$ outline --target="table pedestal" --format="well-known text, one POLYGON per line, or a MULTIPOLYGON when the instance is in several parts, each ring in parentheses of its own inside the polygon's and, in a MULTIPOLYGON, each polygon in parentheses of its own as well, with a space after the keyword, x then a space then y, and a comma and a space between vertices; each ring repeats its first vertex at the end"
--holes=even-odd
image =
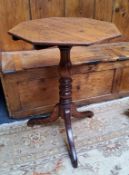
POLYGON ((89 111, 83 112, 79 112, 77 111, 75 106, 72 102, 72 83, 71 72, 72 66, 70 58, 70 54, 71 46, 59 46, 60 51, 61 55, 59 66, 60 77, 59 84, 60 82, 59 89, 59 94, 60 98, 59 102, 55 107, 50 117, 46 118, 35 118, 29 120, 27 124, 29 126, 39 125, 42 124, 56 121, 59 117, 63 117, 61 118, 64 119, 65 127, 68 141, 69 153, 73 167, 77 168, 78 164, 76 150, 75 148, 73 136, 71 124, 71 115, 72 117, 81 118, 86 117, 90 118, 93 116, 93 112, 89 111))

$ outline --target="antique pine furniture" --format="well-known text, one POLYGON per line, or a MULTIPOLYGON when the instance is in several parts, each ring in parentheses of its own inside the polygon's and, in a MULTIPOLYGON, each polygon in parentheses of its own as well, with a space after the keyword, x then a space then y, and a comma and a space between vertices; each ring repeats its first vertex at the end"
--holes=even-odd
POLYGON ((14 39, 22 39, 28 42, 33 44, 35 49, 41 49, 45 47, 53 46, 57 46, 59 48, 61 57, 60 56, 59 71, 60 75, 59 84, 59 88, 60 90, 59 95, 60 99, 58 104, 55 107, 53 111, 50 116, 51 117, 46 118, 42 118, 30 119, 28 122, 28 126, 32 126, 36 124, 40 124, 50 122, 54 122, 60 115, 64 119, 67 136, 69 148, 69 152, 71 160, 73 167, 77 167, 77 157, 73 137, 71 125, 71 116, 78 118, 87 117, 92 117, 94 112, 88 111, 81 113, 77 111, 75 106, 72 101, 72 79, 71 77, 72 65, 70 57, 70 51, 73 46, 79 46, 83 45, 88 46, 96 43, 100 43, 107 40, 107 39, 117 37, 121 35, 117 28, 116 28, 114 24, 99 21, 90 19, 82 18, 58 18, 55 17, 51 18, 41 19, 24 22, 18 25, 8 32, 14 36, 14 39))
MULTIPOLYGON (((1 55, 2 64, 1 71, 1 78, 7 105, 10 117, 20 119, 31 115, 38 114, 49 113, 52 111, 53 107, 58 101, 58 71, 57 67, 59 60, 60 53, 58 48, 49 48, 49 49, 25 51, 6 52, 2 52, 1 55)), ((79 106, 100 101, 108 100, 117 98, 129 95, 129 62, 128 58, 129 54, 129 43, 125 42, 109 44, 104 44, 93 46, 87 47, 83 46, 79 47, 74 47, 71 49, 72 73, 72 77, 73 81, 72 86, 73 91, 72 95, 74 103, 75 103, 79 106)))

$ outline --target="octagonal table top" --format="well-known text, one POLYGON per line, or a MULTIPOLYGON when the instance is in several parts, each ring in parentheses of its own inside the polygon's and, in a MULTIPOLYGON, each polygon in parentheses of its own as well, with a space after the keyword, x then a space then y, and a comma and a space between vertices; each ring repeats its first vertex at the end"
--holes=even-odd
POLYGON ((73 46, 79 45, 77 46, 85 45, 87 46, 96 43, 100 42, 120 36, 121 36, 121 33, 113 23, 96 20, 87 18, 71 17, 49 17, 51 18, 46 18, 27 21, 23 22, 19 24, 9 31, 9 35, 10 34, 18 38, 26 41, 33 44, 34 45, 59 45, 57 46, 66 45, 75 45, 73 46))

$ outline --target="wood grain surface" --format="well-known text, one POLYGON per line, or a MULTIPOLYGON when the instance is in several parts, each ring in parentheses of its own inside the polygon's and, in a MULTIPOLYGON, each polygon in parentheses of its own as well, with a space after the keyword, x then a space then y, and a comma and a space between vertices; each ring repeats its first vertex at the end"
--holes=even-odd
MULTIPOLYGON (((56 47, 52 49, 49 49, 37 51, 30 51, 8 52, 2 52, 2 82, 10 116, 16 118, 20 118, 25 117, 29 115, 39 114, 51 111, 55 103, 57 103, 59 98, 58 91, 58 81, 59 75, 57 66, 59 62, 59 51, 56 47)), ((94 102, 111 99, 119 97, 126 96, 129 92, 129 70, 129 43, 114 44, 105 44, 96 46, 84 47, 74 47, 71 51, 71 55, 73 66, 72 72, 73 84, 73 101, 80 105, 87 104, 94 102)))
MULTIPOLYGON (((9 73, 22 71, 30 69, 33 69, 47 67, 57 66, 59 62, 60 58, 60 53, 58 48, 53 48, 49 49, 45 49, 37 51, 30 51, 6 52, 2 52, 2 71, 4 74, 9 73)), ((127 43, 123 42, 122 44, 118 43, 106 44, 89 47, 84 47, 86 46, 80 47, 73 47, 71 51, 71 60, 73 65, 90 64, 104 62, 109 62, 127 60, 129 59, 129 43, 127 43)))
POLYGON ((113 4, 113 0, 96 0, 95 7, 95 19, 106 21, 111 21, 112 19, 113 4))
POLYGON ((0 0, 0 22, 1 20, 0 27, 0 48, 4 51, 18 50, 22 50, 31 49, 29 45, 22 41, 13 42, 11 39, 7 32, 10 29, 19 23, 30 19, 34 19, 46 17, 61 16, 87 17, 94 18, 106 21, 113 21, 123 34, 125 34, 129 37, 129 15, 128 0, 0 0))
POLYGON ((65 0, 65 16, 72 17, 84 17, 93 18, 94 16, 94 0, 65 0))
POLYGON ((114 38, 120 36, 121 36, 121 34, 114 24, 110 23, 87 18, 75 18, 58 17, 54 17, 52 18, 47 18, 34 20, 21 23, 9 31, 10 34, 34 44, 35 45, 90 45, 110 38, 114 38))
POLYGON ((113 20, 113 23, 115 23, 121 32, 126 35, 129 36, 129 1, 127 0, 115 0, 114 3, 115 1, 114 5, 113 18, 112 22, 113 20))
POLYGON ((30 49, 31 47, 30 45, 22 41, 14 42, 11 37, 11 36, 8 35, 7 31, 16 25, 20 22, 27 20, 29 20, 30 17, 28 9, 29 9, 29 4, 28 0, 0 0, 0 49, 4 51, 15 50, 19 50, 30 49))
POLYGON ((45 17, 60 16, 64 16, 65 14, 65 0, 48 0, 50 1, 46 0, 30 0, 31 16, 32 19, 36 19, 45 17))

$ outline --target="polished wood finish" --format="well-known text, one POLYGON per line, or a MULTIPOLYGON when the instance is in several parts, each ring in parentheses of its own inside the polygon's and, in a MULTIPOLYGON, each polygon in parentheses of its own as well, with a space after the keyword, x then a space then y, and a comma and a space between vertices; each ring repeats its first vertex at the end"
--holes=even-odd
MULTIPOLYGON (((54 17, 50 18, 34 20, 22 23, 18 25, 9 31, 13 36, 31 43, 35 46, 48 46, 54 46, 54 45, 58 47, 60 51, 60 60, 58 68, 60 76, 59 83, 59 96, 58 111, 57 109, 57 105, 48 119, 42 118, 42 123, 39 117, 40 124, 43 124, 46 119, 48 122, 57 120, 57 116, 61 116, 64 120, 67 137, 69 150, 69 154, 71 159, 71 162, 74 168, 77 168, 78 166, 77 156, 72 133, 71 120, 71 116, 75 116, 72 114, 76 114, 76 118, 84 117, 83 115, 76 111, 77 112, 72 113, 76 107, 72 108, 72 79, 71 75, 72 71, 72 64, 70 54, 71 46, 84 45, 88 46, 93 44, 98 43, 121 36, 121 34, 118 30, 113 24, 95 20, 86 18, 62 18, 54 17), (56 111, 58 112, 56 115, 56 111)), ((28 120, 28 126, 35 124, 38 124, 38 118, 28 120)), ((93 117, 93 112, 89 111, 86 113, 85 111, 85 117, 93 117)), ((16 59, 14 60, 18 63, 16 59)))
POLYGON ((118 30, 114 24, 106 22, 91 19, 85 18, 63 18, 53 17, 51 18, 47 18, 29 21, 21 23, 9 31, 9 33, 18 38, 21 39, 25 40, 35 45, 75 45, 89 45, 100 42, 107 39, 116 37, 121 36, 121 34, 118 30))
POLYGON ((72 103, 72 77, 71 79, 72 64, 70 58, 70 53, 71 47, 69 46, 60 46, 59 48, 61 56, 59 66, 60 79, 59 80, 59 98, 60 96, 59 102, 54 109, 54 110, 50 116, 49 118, 45 119, 41 118, 37 119, 30 119, 28 122, 28 126, 32 126, 35 124, 44 124, 44 122, 52 122, 56 120, 58 115, 59 118, 61 116, 64 120, 66 131, 68 142, 69 149, 69 153, 73 167, 75 167, 75 169, 78 165, 78 163, 76 151, 75 149, 73 137, 71 125, 71 116, 75 117, 74 116, 74 113, 76 118, 88 117, 92 117, 93 116, 93 112, 90 111, 82 113, 76 111, 76 107, 72 103), (58 105, 58 110, 57 108, 58 105))

